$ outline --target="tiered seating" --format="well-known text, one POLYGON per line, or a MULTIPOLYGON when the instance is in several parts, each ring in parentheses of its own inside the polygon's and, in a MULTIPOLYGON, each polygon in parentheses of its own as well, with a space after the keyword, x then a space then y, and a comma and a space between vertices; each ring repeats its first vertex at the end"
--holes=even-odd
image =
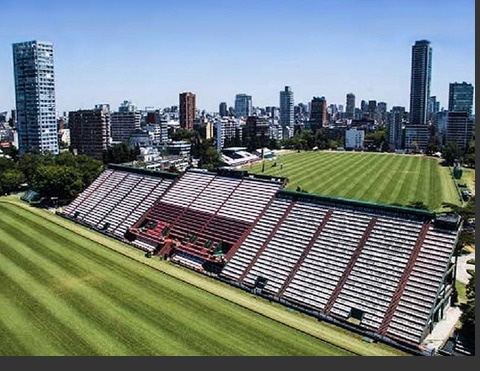
POLYGON ((242 181, 241 179, 220 177, 215 177, 208 185, 208 186, 191 205, 190 208, 213 214, 222 206, 231 195, 234 190, 239 186, 242 181))
POLYGON ((182 176, 162 198, 162 202, 184 207, 188 207, 201 193, 215 177, 214 174, 189 171, 182 176))
POLYGON ((278 199, 276 198, 266 212, 240 246, 236 252, 223 270, 221 274, 233 279, 238 280, 247 268, 249 264, 255 256, 260 247, 264 244, 270 233, 284 214, 290 204, 290 200, 278 199))
POLYGON ((292 208, 275 234, 266 247, 263 253, 252 268, 243 282, 253 284, 259 275, 269 279, 265 289, 274 293, 279 292, 283 284, 309 242, 317 227, 320 223, 328 210, 327 208, 313 206, 303 203, 296 203, 292 208))
POLYGON ((113 165, 99 176, 81 195, 65 208, 63 215, 98 229, 115 235, 122 238, 127 230, 159 198, 172 183, 175 175, 171 174, 133 169, 113 165))
POLYGON ((349 317, 351 308, 355 308, 364 311, 362 325, 377 331, 381 324, 387 309, 417 240, 422 224, 421 222, 400 221, 384 216, 378 218, 375 226, 369 236, 355 265, 352 270, 332 310, 332 314, 345 318, 349 317))
POLYGON ((440 230, 431 226, 426 236, 421 249, 399 303, 387 330, 387 334, 409 341, 416 343, 420 341, 423 334, 421 330, 428 324, 430 312, 432 308, 432 304, 435 300, 447 266, 451 258, 452 252, 452 247, 455 243, 456 233, 450 231, 440 230))
POLYGON ((115 171, 110 176, 107 181, 103 184, 93 193, 89 197, 77 210, 79 214, 76 219, 98 228, 97 221, 103 217, 108 213, 109 209, 104 209, 104 199, 107 199, 113 195, 115 190, 118 189, 122 181, 127 177, 128 173, 115 171))
POLYGON ((183 175, 131 229, 132 233, 154 241, 161 241, 167 237, 176 240, 176 251, 183 251, 187 253, 184 258, 191 256, 206 260, 217 261, 216 255, 221 256, 238 241, 265 207, 282 184, 276 182, 252 179, 248 177, 230 176, 219 175, 215 173, 190 170, 183 175))
POLYGON ((160 182, 155 179, 145 177, 135 186, 135 191, 130 193, 129 197, 124 199, 122 203, 110 213, 110 218, 113 222, 107 230, 120 237, 122 237, 128 229, 131 226, 143 215, 166 190, 171 185, 172 181, 167 179, 160 182))
POLYGON ((267 280, 263 282, 263 291, 342 320, 353 320, 364 329, 417 345, 422 341, 430 323, 436 298, 443 283, 458 231, 443 229, 431 222, 435 214, 423 211, 350 201, 284 191, 279 191, 269 206, 229 260, 220 275, 253 288, 260 277, 267 280))
MULTIPOLYGON (((129 195, 134 187, 142 180, 142 177, 137 174, 128 174, 122 178, 122 180, 117 185, 114 190, 114 192, 110 192, 109 196, 104 198, 101 207, 101 212, 91 216, 90 218, 85 218, 85 220, 93 225, 100 226, 106 222, 113 223, 113 220, 109 217, 111 213, 117 205, 121 204, 121 201, 129 195)), ((100 211, 98 207, 96 209, 100 211)))
POLYGON ((357 246, 369 222, 370 217, 352 211, 335 208, 333 214, 323 229, 308 255, 289 286, 286 290, 284 296, 306 304, 320 310, 324 309, 338 282, 346 269, 351 257, 357 246))
POLYGON ((106 169, 100 176, 94 180, 90 186, 86 189, 76 198, 69 205, 64 208, 63 213, 69 216, 73 217, 75 212, 79 206, 89 198, 95 191, 99 187, 103 184, 114 171, 110 169, 106 169))
POLYGON ((244 179, 232 195, 228 199, 227 201, 218 212, 218 215, 252 223, 262 211, 266 205, 275 194, 280 185, 273 183, 248 179, 244 179))

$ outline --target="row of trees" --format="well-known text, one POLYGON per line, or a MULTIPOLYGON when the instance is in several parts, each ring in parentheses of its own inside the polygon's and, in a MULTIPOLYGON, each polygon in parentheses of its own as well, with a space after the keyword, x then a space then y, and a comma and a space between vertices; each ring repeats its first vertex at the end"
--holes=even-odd
MULTIPOLYGON (((464 336, 470 339, 475 339, 475 270, 466 287, 466 292, 467 302, 462 305, 462 313, 460 321, 462 323, 461 332, 464 336)), ((475 218, 475 195, 463 206, 459 206, 454 204, 444 203, 444 205, 450 208, 454 212, 460 215, 462 221, 465 225, 471 220, 475 218)), ((466 246, 475 246, 475 230, 472 231, 463 229, 460 232, 456 249, 455 254, 460 255, 465 252, 466 246)))
POLYGON ((75 156, 69 152, 64 152, 59 155, 34 153, 27 153, 22 156, 12 158, 0 157, 0 194, 7 194, 19 191, 27 187, 36 191, 43 197, 57 197, 61 200, 68 201, 73 199, 97 178, 104 169, 104 165, 99 161, 95 160, 88 156, 83 155, 75 156))
POLYGON ((324 128, 320 128, 314 131, 306 129, 296 133, 292 138, 286 139, 281 141, 281 146, 289 149, 304 150, 311 150, 316 147, 321 150, 328 149, 335 149, 338 147, 343 147, 345 137, 343 132, 339 130, 329 130, 324 128))

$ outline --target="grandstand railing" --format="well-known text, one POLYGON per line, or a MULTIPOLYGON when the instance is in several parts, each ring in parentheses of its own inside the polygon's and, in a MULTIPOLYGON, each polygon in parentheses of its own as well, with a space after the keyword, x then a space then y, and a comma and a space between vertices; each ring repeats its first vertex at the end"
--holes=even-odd
POLYGON ((342 289, 346 282, 363 248, 375 225, 377 221, 377 217, 373 217, 370 221, 364 233, 350 259, 342 276, 336 286, 331 296, 327 302, 324 309, 325 313, 329 314, 342 289))

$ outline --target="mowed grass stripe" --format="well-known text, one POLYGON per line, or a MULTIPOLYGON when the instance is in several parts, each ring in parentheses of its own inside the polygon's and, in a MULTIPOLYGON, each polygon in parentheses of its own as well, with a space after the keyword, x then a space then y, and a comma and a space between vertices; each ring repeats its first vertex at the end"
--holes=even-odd
MULTIPOLYGON (((358 158, 353 161, 345 163, 343 158, 338 155, 336 156, 332 156, 331 163, 329 167, 321 170, 316 167, 315 163, 311 163, 306 169, 295 166, 298 173, 303 174, 302 180, 308 179, 308 181, 301 184, 301 187, 308 190, 314 186, 312 183, 318 182, 321 186, 323 193, 328 195, 333 193, 334 194, 343 187, 344 183, 345 175, 357 170, 359 166, 365 167, 369 165, 366 163, 361 164, 361 158, 358 158), (345 164, 339 167, 338 163, 345 164)), ((293 179, 297 179, 295 173, 292 173, 293 179)))
MULTIPOLYGON (((72 345, 69 348, 72 355, 80 355, 85 351, 92 355, 109 354, 114 354, 113 349, 121 349, 128 354, 128 350, 114 338, 113 334, 108 334, 97 328, 89 321, 84 320, 78 321, 82 316, 79 310, 53 292, 51 288, 41 283, 29 272, 6 256, 3 242, 6 238, 2 235, 2 244, 0 250, 1 267, 0 269, 2 282, 7 282, 11 291, 9 296, 20 296, 23 300, 23 305, 19 308, 25 308, 30 312, 30 316, 38 316, 52 327, 55 336, 51 337, 53 342, 56 338, 62 338, 62 342, 72 345), (84 342, 85 338, 95 339, 95 342, 84 342)), ((44 350, 40 350, 36 355, 49 355, 44 350)))
POLYGON ((302 162, 298 161, 298 157, 293 154, 287 157, 290 160, 285 162, 288 166, 288 170, 285 166, 289 179, 293 181, 286 186, 290 189, 293 189, 300 185, 303 188, 311 186, 310 182, 321 182, 325 185, 331 178, 324 175, 335 173, 335 169, 338 167, 337 164, 341 160, 338 154, 331 154, 328 156, 315 156, 316 154, 310 154, 310 156, 306 153, 302 162))
POLYGON ((0 272, 0 277, 2 284, 2 289, 0 292, 0 306, 1 310, 0 321, 0 355, 4 356, 25 355, 32 355, 43 351, 47 354, 61 354, 63 347, 59 344, 53 344, 49 334, 51 327, 45 322, 38 321, 38 317, 26 312, 26 304, 19 300, 19 292, 11 292, 8 278, 0 272))
POLYGON ((356 191, 352 198, 363 200, 368 200, 368 194, 378 194, 379 190, 380 183, 380 179, 385 177, 385 171, 389 169, 394 160, 393 156, 392 158, 384 157, 382 158, 375 158, 374 166, 369 166, 366 168, 361 168, 357 174, 352 176, 359 180, 356 182, 352 182, 356 187, 356 191), (368 181, 371 185, 368 187, 364 186, 364 183, 368 181))
POLYGON ((416 159, 412 156, 405 156, 405 158, 401 158, 402 166, 399 172, 392 177, 397 180, 393 185, 392 189, 390 191, 391 199, 397 200, 395 203, 403 205, 405 204, 405 200, 402 199, 402 192, 404 191, 405 185, 407 182, 407 178, 409 175, 412 167, 416 159))
MULTIPOLYGON (((327 176, 328 173, 325 174, 325 180, 322 180, 321 185, 324 194, 331 195, 336 194, 340 189, 343 194, 346 183, 345 180, 350 176, 353 178, 360 174, 364 169, 369 168, 376 159, 367 157, 363 158, 359 157, 354 160, 356 161, 345 162, 345 159, 338 159, 343 165, 339 167, 338 162, 334 163, 337 165, 334 172, 330 171, 330 176, 327 176)), ((306 183, 306 187, 311 187, 311 183, 314 179, 315 170, 310 168, 310 183, 306 183)), ((356 183, 358 186, 363 186, 360 182, 356 183)))
MULTIPOLYGON (((394 176, 397 174, 400 174, 405 165, 407 158, 399 160, 394 157, 391 158, 395 159, 391 165, 389 173, 383 173, 383 179, 382 183, 377 189, 377 196, 378 202, 383 203, 388 203, 392 196, 391 195, 392 190, 397 186, 398 181, 398 177, 394 176)), ((356 195, 353 195, 354 200, 356 197, 356 195)), ((365 195, 364 197, 366 198, 369 196, 365 195)))
POLYGON ((157 259, 145 259, 143 252, 82 226, 57 216, 45 210, 33 208, 13 197, 0 198, 0 203, 4 203, 23 215, 27 215, 35 217, 39 223, 45 224, 70 234, 72 239, 81 236, 83 240, 89 241, 95 252, 107 247, 106 251, 113 251, 115 256, 126 257, 142 264, 135 266, 145 266, 164 273, 160 276, 169 277, 178 282, 182 282, 204 291, 211 293, 230 302, 240 306, 254 312, 314 336, 318 339, 325 339, 332 344, 336 344, 342 348, 365 355, 405 355, 405 353, 382 344, 371 344, 363 342, 360 336, 327 323, 320 323, 311 317, 295 312, 286 312, 282 307, 259 298, 254 298, 247 294, 221 282, 157 259))
MULTIPOLYGON (((248 341, 241 342, 239 347, 238 344, 240 334, 233 327, 233 331, 228 333, 226 337, 224 332, 230 329, 228 321, 226 323, 222 320, 227 319, 230 316, 237 317, 236 321, 238 322, 238 317, 241 316, 247 317, 248 321, 252 322, 252 319, 250 315, 239 313, 239 308, 236 306, 226 318, 216 315, 215 311, 211 309, 207 304, 203 307, 205 315, 210 316, 210 322, 218 320, 223 323, 216 328, 213 338, 218 339, 226 339, 221 341, 231 345, 235 345, 235 349, 229 349, 220 343, 212 341, 212 338, 196 339, 197 340, 204 340, 203 345, 208 348, 206 352, 203 350, 192 353, 203 354, 266 354, 329 354, 339 354, 339 349, 330 345, 331 351, 324 351, 319 348, 319 344, 324 348, 324 344, 315 339, 300 333, 302 336, 296 338, 294 343, 291 342, 292 338, 291 329, 281 326, 278 332, 279 339, 276 339, 275 333, 277 329, 271 329, 275 331, 274 336, 270 333, 263 331, 267 326, 265 326, 265 318, 260 316, 258 320, 254 319, 253 321, 255 326, 250 326, 246 323, 237 323, 237 329, 244 329, 244 335, 249 337, 248 341), (238 348, 241 348, 244 346, 245 352, 238 352, 238 348), (261 346, 263 343, 272 345, 269 347, 261 346), (256 333, 260 334, 256 339, 255 336, 251 337, 256 333), (231 341, 227 341, 229 337, 230 337, 231 341)), ((162 313, 155 307, 150 306, 148 311, 145 310, 144 303, 138 303, 137 299, 137 307, 142 310, 136 314, 143 318, 148 318, 148 324, 150 325, 156 319, 163 323, 169 323, 169 317, 162 318, 162 313)), ((175 315, 183 315, 192 325, 192 313, 196 320, 198 313, 201 321, 200 312, 195 312, 195 307, 188 309, 190 303, 183 303, 182 307, 187 312, 183 313, 175 313, 175 315)), ((127 296, 127 291, 123 292, 114 292, 113 296, 118 296, 122 298, 121 301, 114 301, 112 295, 108 298, 113 306, 119 306, 124 299, 130 299, 126 302, 131 302, 135 297, 130 291, 130 296, 127 296)), ((46 271, 56 270, 55 265, 58 265, 59 260, 57 260, 57 264, 51 264, 41 272, 39 279, 48 273, 46 271)), ((96 302, 98 301, 99 297, 94 295, 99 286, 96 286, 95 290, 86 292, 84 295, 92 295, 91 299, 96 302)), ((48 250, 47 247, 52 245, 51 237, 49 235, 49 240, 45 242, 45 246, 42 246, 40 250, 44 252, 48 250)), ((187 326, 183 326, 186 330, 183 331, 191 336, 194 331, 191 331, 187 326)), ((74 291, 85 290, 85 287, 81 289, 77 286, 74 291)), ((158 343, 160 338, 163 342, 162 336, 157 336, 156 341, 158 343)), ((64 250, 69 251, 75 246, 70 246, 64 250)), ((200 292, 202 297, 205 298, 206 296, 205 292, 200 292)), ((176 329, 177 333, 181 332, 182 327, 181 327, 176 329)), ((76 273, 81 275, 85 272, 80 270, 76 273)), ((14 218, 10 215, 9 218, 9 224, 14 218)), ((108 296, 102 291, 103 299, 106 300, 105 296, 108 296)), ((96 248, 97 250, 103 252, 108 250, 96 248)), ((31 230, 25 230, 25 233, 31 234, 31 230)), ((59 277, 64 277, 65 272, 62 272, 59 277)), ((213 305, 212 309, 215 309, 215 304, 208 300, 213 305)), ((275 326, 273 327, 279 327, 277 323, 272 322, 275 326)), ((102 310, 101 306, 94 309, 97 310, 102 310)), ((35 261, 37 261, 40 256, 35 256, 35 261)), ((139 297, 143 297, 143 293, 139 293, 139 297)), ((163 275, 159 274, 156 272, 158 276, 166 277, 163 275)), ((42 266, 44 266, 46 262, 42 261, 42 266)), ((107 267, 109 262, 104 262, 107 267)), ((73 300, 71 296, 69 296, 69 300, 73 300)), ((195 339, 190 338, 189 340, 194 341, 195 339)), ((348 354, 350 353, 340 352, 343 354, 348 354)), ((103 308, 108 307, 107 303, 103 308)), ((19 230, 14 231, 18 234, 19 230)), ((11 225, 10 225, 6 228, 11 228, 11 225)), ((31 265, 29 268, 34 269, 31 265)), ((233 307, 233 305, 229 303, 229 305, 233 307)), ((132 306, 129 310, 133 310, 132 306)), ((110 285, 107 285, 110 290, 110 285)), ((180 295, 177 292, 177 297, 180 295)), ((173 314, 175 311, 171 310, 173 314)), ((104 287, 102 284, 100 287, 104 287)), ((77 292, 75 295, 79 295, 77 292)), ((149 344, 151 346, 155 345, 149 344)))
MULTIPOLYGON (((195 312, 195 307, 191 305, 187 308, 184 304, 181 307, 177 308, 175 312, 177 317, 185 319, 184 323, 180 324, 176 324, 172 322, 174 318, 167 318, 169 317, 168 313, 158 313, 162 308, 158 308, 150 314, 156 317, 151 317, 153 321, 156 318, 161 319, 163 323, 170 323, 171 327, 175 328, 188 327, 188 326, 192 327, 194 323, 192 324, 190 313, 195 312), (182 309, 187 313, 181 313, 182 309), (185 316, 181 316, 185 314, 185 316)), ((205 339, 206 341, 201 343, 206 345, 210 349, 215 350, 219 344, 215 344, 214 339, 205 339)), ((205 349, 197 350, 199 354, 208 354, 205 349)), ((214 315, 210 309, 206 307, 208 311, 207 316, 214 315)), ((170 300, 175 299, 179 295, 171 295, 170 300)), ((191 328, 189 329, 190 335, 194 335, 194 330, 191 328)), ((143 297, 142 296, 142 292, 137 292, 139 298, 143 297)), ((222 318, 218 316, 217 320, 222 320, 222 318)), ((113 303, 111 304, 118 305, 122 303, 113 303)), ((200 313, 196 312, 195 314, 197 315, 200 313)), ((180 346, 178 349, 182 350, 180 346)))
MULTIPOLYGON (((126 353, 128 354, 148 355, 153 353, 150 344, 161 339, 165 342, 164 353, 156 353, 152 355, 172 354, 176 351, 184 351, 188 353, 203 350, 184 346, 183 342, 175 339, 178 334, 172 331, 176 326, 185 326, 166 314, 163 323, 167 324, 166 329, 153 326, 142 318, 145 314, 138 310, 140 304, 134 294, 127 296, 125 291, 119 290, 100 278, 95 280, 86 280, 84 275, 78 276, 72 274, 57 264, 53 264, 47 259, 28 248, 30 242, 28 236, 24 236, 24 241, 20 244, 21 248, 9 249, 3 249, 2 253, 6 256, 22 261, 24 266, 32 275, 36 279, 46 286, 51 287, 54 294, 66 301, 70 305, 78 309, 80 315, 78 322, 86 320, 92 322, 94 326, 114 335, 115 339, 128 346, 134 353, 126 353), (96 280, 100 284, 95 284, 96 280)), ((47 244, 45 243, 39 246, 44 252, 47 244)), ((159 315, 158 311, 152 311, 149 315, 159 315)), ((122 353, 118 354, 126 354, 124 349, 119 349, 122 353)))
MULTIPOLYGON (((168 322, 168 318, 165 318, 165 321, 168 322)), ((158 313, 157 312, 157 314, 158 314, 158 313)))
MULTIPOLYGON (((111 287, 106 288, 101 282, 97 287, 97 291, 101 291, 113 301, 113 308, 122 306, 131 302, 135 302, 135 307, 130 306, 129 309, 134 313, 140 305, 142 308, 142 315, 146 318, 151 318, 149 327, 153 328, 154 321, 158 321, 160 325, 166 323, 172 328, 190 327, 189 336, 206 337, 206 332, 203 328, 202 333, 195 334, 194 327, 195 323, 192 324, 190 313, 194 312, 196 316, 214 317, 223 324, 228 325, 230 317, 217 313, 208 306, 199 307, 195 307, 196 301, 192 300, 187 308, 183 303, 176 308, 171 308, 175 315, 174 319, 168 312, 162 312, 162 305, 166 304, 159 302, 157 307, 150 306, 148 302, 142 300, 144 294, 148 294, 148 291, 143 292, 136 287, 130 292, 123 290, 119 284, 113 291, 111 287), (123 297, 120 302, 117 297, 123 297), (143 313, 148 309, 149 313, 143 313), (176 320, 177 317, 180 321, 176 320)), ((223 338, 223 332, 218 329, 206 339, 199 344, 204 344, 208 349, 192 349, 195 353, 202 354, 206 354, 217 349, 225 348, 226 345, 218 342, 218 339, 223 338)), ((49 262, 44 260, 40 263, 47 268, 47 272, 62 268, 54 268, 49 262)), ((93 298, 95 303, 101 302, 105 298, 94 298, 99 295, 94 292, 89 292, 88 297, 93 298)), ((170 308, 173 301, 179 297, 178 293, 172 291, 168 301, 170 308)), ((53 241, 46 241, 41 247, 42 251, 46 251, 53 241)), ((239 327, 235 332, 235 327, 229 326, 229 330, 236 334, 245 327, 239 327)), ((92 311, 102 313, 104 311, 109 312, 108 308, 98 308, 92 311)), ((68 270, 71 272, 76 267, 68 263, 68 270)), ((177 346, 176 351, 184 351, 188 350, 177 346)), ((146 338, 140 345, 145 344, 151 344, 146 338)), ((43 257, 35 256, 35 261, 41 261, 43 257)), ((124 281, 122 284, 124 288, 129 281, 124 281)), ((117 282, 113 276, 109 282, 117 282)), ((109 318, 101 320, 108 323, 109 318)), ((208 328, 207 330, 211 329, 213 333, 216 328, 208 328)), ((79 272, 80 277, 86 272, 79 272)), ((55 257, 49 256, 48 258, 53 260, 55 257)), ((135 344, 130 344, 130 346, 136 348, 135 344)), ((236 351, 232 347, 229 352, 236 351)), ((162 337, 159 332, 156 337, 162 337)), ((171 355, 173 350, 167 350, 171 355)), ((61 258, 57 263, 62 264, 61 258)), ((235 312, 230 314, 235 317, 235 312)), ((28 229, 24 231, 29 233, 28 229)), ((152 286, 155 288, 161 286, 152 286)), ((12 225, 10 228, 15 229, 12 225)), ((91 267, 94 269, 99 267, 91 267)), ((94 283, 98 281, 94 279, 94 283)))
MULTIPOLYGON (((440 166, 438 159, 430 157, 379 153, 370 153, 318 151, 282 154, 276 159, 277 167, 271 168, 271 161, 265 161, 265 174, 284 176, 290 180, 285 188, 294 190, 299 186, 308 192, 323 195, 357 199, 388 204, 397 204, 407 206, 414 202, 422 202, 431 210, 443 211, 442 202, 461 204, 454 184, 445 168, 440 166), (279 167, 283 161, 284 169, 280 172, 279 167), (386 162, 390 162, 390 166, 384 166, 386 162), (379 178, 385 181, 378 182, 379 178)), ((258 163, 251 167, 244 168, 254 173, 261 173, 262 164, 258 163)))

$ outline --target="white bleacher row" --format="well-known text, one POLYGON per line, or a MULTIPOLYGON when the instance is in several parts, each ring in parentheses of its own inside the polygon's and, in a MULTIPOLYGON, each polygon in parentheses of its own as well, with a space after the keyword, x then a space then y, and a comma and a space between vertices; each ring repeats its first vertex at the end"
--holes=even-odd
MULTIPOLYGON (((159 186, 164 184, 165 180, 160 182, 152 178, 142 177, 133 190, 129 193, 128 197, 123 198, 122 202, 118 204, 111 212, 107 214, 101 223, 109 223, 108 232, 114 232, 126 218, 127 219, 139 206, 141 207, 140 203, 159 186)), ((128 224, 132 225, 133 223, 128 224)))
POLYGON ((431 226, 422 245, 420 252, 393 317, 387 332, 388 334, 416 342, 420 341, 423 334, 423 331, 428 322, 431 308, 436 296, 441 283, 451 255, 456 236, 455 233, 443 233, 435 231, 431 226), (412 305, 416 305, 415 309, 421 307, 424 309, 412 311, 412 305))
POLYGON ((214 179, 215 175, 199 173, 187 171, 169 190, 162 198, 163 202, 179 206, 186 207, 203 191, 210 182, 214 179))
POLYGON ((239 279, 269 235, 272 230, 281 218, 288 207, 289 201, 282 199, 275 199, 272 203, 261 219, 258 222, 250 233, 242 243, 236 252, 222 271, 222 274, 233 279, 239 279))
POLYGON ((91 186, 93 190, 87 189, 80 197, 84 198, 82 202, 76 202, 78 198, 69 205, 68 214, 73 217, 78 210, 79 215, 77 219, 86 223, 96 228, 103 229, 107 222, 109 224, 108 231, 122 238, 128 228, 143 215, 143 214, 165 191, 172 182, 172 180, 159 177, 155 177, 122 171, 107 169, 91 186), (74 203, 78 206, 73 208, 74 203), (102 181, 98 182, 101 177, 102 181))
POLYGON ((157 184, 151 192, 144 199, 140 199, 136 205, 130 204, 133 208, 130 212, 125 215, 129 215, 125 219, 113 232, 116 236, 122 237, 128 229, 136 223, 142 216, 165 192, 172 182, 172 179, 165 179, 160 183, 156 180, 157 184))
POLYGON ((87 199, 94 190, 110 176, 114 171, 110 169, 107 169, 94 180, 87 189, 86 189, 72 201, 69 205, 64 208, 63 212, 69 216, 73 216, 75 211, 77 207, 87 199))
POLYGON ((171 204, 184 207, 188 206, 193 209, 208 213, 248 222, 253 222, 261 212, 280 187, 280 184, 250 179, 233 178, 215 175, 206 173, 186 172, 182 177, 168 192, 162 199, 162 201, 171 204))
POLYGON ((122 172, 114 171, 106 181, 92 194, 89 197, 77 210, 81 214, 76 218, 85 222, 91 225, 96 225, 95 220, 97 220, 97 216, 102 216, 101 208, 96 207, 102 204, 102 202, 105 198, 109 197, 111 192, 115 190, 125 177, 127 177, 128 173, 122 172))
POLYGON ((274 195, 280 188, 280 184, 266 182, 247 179, 243 179, 241 184, 239 186, 219 211, 218 215, 249 222, 254 222, 274 195))
POLYGON ((178 254, 175 254, 170 258, 172 262, 178 263, 178 264, 186 266, 192 269, 197 270, 203 271, 204 270, 201 263, 198 262, 187 258, 182 256, 178 254))
POLYGON ((156 247, 154 243, 149 241, 145 241, 138 238, 131 243, 135 246, 145 251, 149 251, 152 252, 154 251, 156 247))
MULTIPOLYGON (((371 329, 378 330, 392 301, 392 297, 404 272, 424 222, 420 218, 396 216, 387 213, 361 212, 353 208, 331 207, 334 213, 283 294, 285 298, 313 306, 322 310, 333 292, 361 238, 371 217, 377 217, 376 222, 332 309, 332 313, 347 319, 353 307, 365 311, 362 325, 371 329)), ((417 342, 423 334, 427 320, 454 244, 455 234, 450 235, 431 229, 424 241, 422 249, 405 286, 405 290, 391 322, 391 335, 417 342)), ((282 224, 245 279, 246 283, 252 284, 257 276, 261 276, 270 279, 264 289, 275 292, 282 286, 313 232, 308 229, 309 224, 304 222, 312 218, 311 213, 295 215, 295 206, 282 224)), ((272 221, 280 219, 289 202, 283 199, 283 207, 276 217, 268 209, 221 273, 237 280, 252 260, 275 225, 272 221)), ((277 197, 271 205, 271 210, 278 211, 281 200, 277 197)))
POLYGON ((129 173, 124 172, 114 171, 107 181, 105 182, 77 209, 81 214, 76 218, 96 227, 101 227, 99 223, 117 203, 119 197, 124 197, 128 192, 132 184, 129 177, 129 173), (126 182, 127 188, 122 187, 126 182), (111 203, 112 198, 115 203, 111 203))
POLYGON ((262 276, 268 279, 265 289, 274 293, 279 292, 298 260, 310 241, 316 230, 329 209, 309 206, 302 203, 296 203, 290 211, 288 215, 276 232, 274 236, 250 271, 245 280, 246 283, 253 284, 258 276, 262 276), (271 269, 272 275, 266 275, 264 269, 271 269))
POLYGON ((360 217, 354 221, 350 215, 342 210, 335 210, 312 247, 291 283, 284 293, 285 298, 290 297, 300 301, 305 297, 304 293, 296 293, 295 288, 302 285, 309 288, 311 293, 319 296, 317 302, 317 307, 323 310, 328 300, 331 296, 338 282, 342 276, 364 232, 368 225, 369 218, 360 217))
POLYGON ((116 207, 117 205, 121 204, 122 200, 129 195, 132 191, 142 179, 141 175, 135 174, 127 174, 112 192, 108 196, 103 199, 101 203, 96 206, 95 209, 98 213, 88 221, 92 224, 98 227, 102 227, 107 220, 105 220, 111 213, 116 207))
POLYGON ((192 204, 190 208, 213 214, 215 214, 221 206, 229 197, 235 189, 241 182, 241 179, 235 178, 222 177, 216 176, 211 182, 199 195, 192 204))
MULTIPOLYGON (((381 215, 377 220, 337 300, 341 304, 359 309, 365 312, 362 324, 377 330, 382 323, 393 296, 395 287, 401 279, 421 229, 422 223, 412 226, 413 232, 408 232, 398 223, 393 223, 381 215), (370 304, 360 303, 352 298, 358 290, 358 285, 367 285, 370 289, 361 291, 365 302, 370 304), (378 283, 385 283, 392 287, 392 290, 387 291, 378 283)), ((337 308, 336 302, 331 313, 341 316, 348 315, 343 308, 337 308)))

